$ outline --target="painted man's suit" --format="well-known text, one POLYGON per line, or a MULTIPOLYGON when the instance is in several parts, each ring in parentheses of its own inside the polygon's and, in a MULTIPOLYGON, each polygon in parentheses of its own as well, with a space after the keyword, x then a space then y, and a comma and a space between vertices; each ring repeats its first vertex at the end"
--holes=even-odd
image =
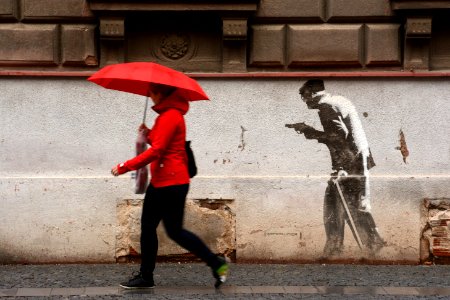
POLYGON ((371 251, 377 251, 385 244, 378 232, 371 213, 369 179, 369 171, 375 164, 371 155, 364 130, 355 108, 349 100, 340 96, 333 96, 322 90, 314 95, 322 97, 318 103, 319 115, 323 131, 316 130, 311 127, 303 132, 308 139, 316 139, 327 146, 330 153, 333 171, 326 190, 324 200, 324 222, 327 240, 324 249, 324 256, 339 255, 343 249, 345 221, 349 222, 336 185, 338 183, 347 203, 357 231, 363 245, 371 251), (338 182, 332 181, 338 177, 338 182))

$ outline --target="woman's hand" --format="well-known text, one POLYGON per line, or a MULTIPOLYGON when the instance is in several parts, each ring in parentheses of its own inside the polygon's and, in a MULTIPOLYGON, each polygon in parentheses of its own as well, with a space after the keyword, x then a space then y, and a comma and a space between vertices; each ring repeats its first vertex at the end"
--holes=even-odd
POLYGON ((139 126, 138 131, 139 132, 141 132, 145 135, 143 136, 148 136, 150 129, 144 124, 146 123, 143 123, 139 126))
POLYGON ((116 166, 111 169, 111 174, 115 176, 119 176, 119 174, 118 167, 116 166))

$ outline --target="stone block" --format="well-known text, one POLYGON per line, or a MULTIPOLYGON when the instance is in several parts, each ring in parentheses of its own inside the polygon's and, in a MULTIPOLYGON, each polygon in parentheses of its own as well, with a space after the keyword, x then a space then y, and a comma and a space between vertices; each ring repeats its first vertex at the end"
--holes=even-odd
POLYGON ((340 65, 353 66, 361 66, 361 55, 360 55, 362 24, 340 25, 335 25, 325 24, 323 25, 288 25, 288 40, 287 44, 288 62, 288 67, 311 66, 336 66, 340 65))
POLYGON ((0 41, 9 41, 6 43, 2 43, 0 50, 0 64, 5 65, 25 64, 48 65, 54 65, 58 63, 57 44, 57 25, 37 25, 15 24, 0 24, 0 41))
POLYGON ((0 20, 10 20, 17 19, 17 0, 4 0, 0 1, 0 20))
POLYGON ((67 18, 73 18, 92 17, 93 15, 86 0, 23 0, 23 19, 44 19, 67 18))
POLYGON ((399 36, 400 24, 367 24, 366 41, 366 65, 397 65, 401 64, 400 43, 399 36))
POLYGON ((383 0, 363 0, 365 1, 357 0, 328 0, 327 5, 327 19, 329 20, 348 17, 383 17, 392 16, 392 12, 390 6, 390 2, 383 0))
POLYGON ((73 65, 94 66, 98 65, 97 53, 95 45, 95 25, 62 25, 62 32, 61 42, 62 52, 62 61, 64 65, 73 65))
POLYGON ((252 28, 253 34, 251 44, 250 64, 254 66, 280 66, 284 65, 285 59, 284 60, 285 44, 285 25, 254 25, 252 28))
POLYGON ((261 0, 256 16, 259 17, 273 17, 278 18, 283 17, 287 18, 291 17, 300 18, 311 18, 320 20, 324 20, 324 0, 261 0))

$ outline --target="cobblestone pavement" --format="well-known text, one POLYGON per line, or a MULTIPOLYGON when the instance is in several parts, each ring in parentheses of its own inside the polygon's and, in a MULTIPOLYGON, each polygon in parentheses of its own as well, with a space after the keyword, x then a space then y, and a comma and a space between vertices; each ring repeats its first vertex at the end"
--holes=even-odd
POLYGON ((118 288, 118 283, 127 279, 133 272, 138 270, 138 264, 128 264, 10 265, 0 265, 0 297, 48 299, 220 299, 389 299, 450 299, 450 265, 418 266, 394 265, 346 265, 250 264, 232 264, 230 277, 226 284, 219 290, 212 288, 214 281, 208 267, 200 263, 159 263, 155 272, 156 289, 128 292, 118 288))

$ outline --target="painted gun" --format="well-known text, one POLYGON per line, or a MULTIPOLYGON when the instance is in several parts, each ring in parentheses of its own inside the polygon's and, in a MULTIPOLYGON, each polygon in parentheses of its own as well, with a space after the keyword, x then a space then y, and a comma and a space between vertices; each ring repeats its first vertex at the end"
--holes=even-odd
POLYGON ((311 128, 311 126, 307 125, 303 122, 299 123, 291 124, 285 124, 285 127, 289 128, 293 128, 297 133, 301 134, 305 132, 307 130, 311 128))

